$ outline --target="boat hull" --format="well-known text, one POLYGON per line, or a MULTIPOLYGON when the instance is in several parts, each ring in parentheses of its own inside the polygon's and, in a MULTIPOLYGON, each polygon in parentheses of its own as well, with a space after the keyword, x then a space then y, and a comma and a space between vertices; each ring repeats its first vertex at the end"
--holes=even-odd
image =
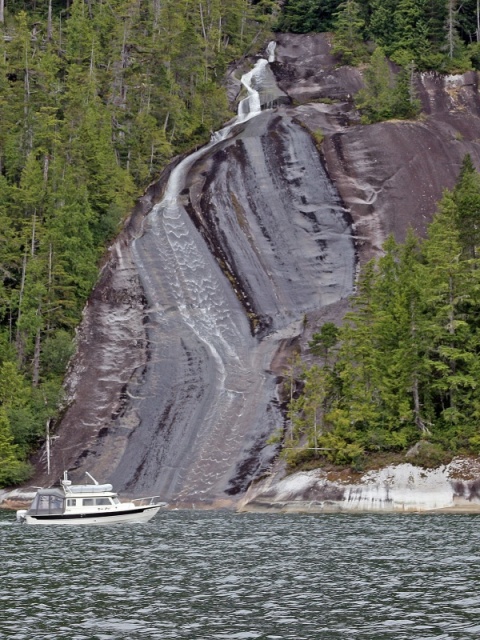
POLYGON ((97 513, 53 515, 30 515, 26 514, 23 518, 23 523, 31 525, 50 525, 54 524, 67 525, 81 525, 88 524, 99 525, 129 523, 139 523, 148 522, 157 514, 162 505, 154 506, 137 507, 133 509, 129 509, 112 511, 104 511, 97 513))

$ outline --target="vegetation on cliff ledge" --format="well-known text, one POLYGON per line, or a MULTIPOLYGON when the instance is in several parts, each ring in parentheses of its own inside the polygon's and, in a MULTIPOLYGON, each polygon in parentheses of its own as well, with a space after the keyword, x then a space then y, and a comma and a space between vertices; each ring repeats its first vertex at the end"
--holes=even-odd
POLYGON ((320 357, 318 364, 302 369, 303 392, 291 401, 289 409, 291 422, 286 434, 284 455, 292 466, 314 459, 341 465, 362 466, 368 457, 377 454, 411 452, 412 460, 435 466, 456 454, 480 454, 480 448, 480 253, 480 178, 469 156, 465 156, 456 188, 445 192, 425 239, 421 240, 410 233, 402 245, 389 238, 385 244, 383 257, 367 264, 362 273, 352 307, 340 329, 327 323, 314 335, 310 345, 312 352, 320 357))
POLYGON ((278 30, 299 33, 334 31, 334 49, 346 65, 366 61, 370 44, 381 46, 389 58, 405 68, 413 62, 419 70, 431 69, 443 72, 454 72, 480 68, 480 8, 477 0, 466 0, 462 2, 455 0, 287 0, 278 22, 278 30))

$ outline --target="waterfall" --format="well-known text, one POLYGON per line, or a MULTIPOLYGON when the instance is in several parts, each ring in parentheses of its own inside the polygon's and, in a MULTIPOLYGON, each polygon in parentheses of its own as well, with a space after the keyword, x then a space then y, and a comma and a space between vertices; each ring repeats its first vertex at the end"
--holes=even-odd
MULTIPOLYGON (((195 228, 184 206, 182 194, 191 168, 215 150, 216 146, 226 139, 234 126, 252 119, 261 112, 258 89, 261 85, 263 72, 268 62, 263 58, 240 80, 249 95, 240 102, 237 117, 213 136, 210 143, 188 156, 173 169, 162 200, 147 217, 143 236, 133 242, 133 255, 149 305, 150 348, 152 352, 149 382, 143 388, 144 397, 140 407, 144 419, 158 424, 168 404, 175 404, 173 445, 161 435, 164 468, 160 468, 161 477, 157 485, 164 495, 177 492, 186 484, 195 484, 198 493, 210 490, 220 476, 232 465, 245 437, 245 429, 234 428, 240 417, 244 416, 254 425, 266 411, 265 402, 260 402, 257 407, 248 406, 252 396, 267 384, 271 391, 262 391, 265 397, 272 395, 274 384, 264 375, 262 364, 255 359, 260 356, 250 331, 249 321, 232 288, 195 228), (171 333, 178 335, 181 343, 170 347, 168 353, 163 341, 171 341, 171 333), (224 469, 219 470, 218 460, 223 460, 224 469), (202 471, 195 472, 196 464, 202 471)), ((146 473, 158 475, 158 459, 155 468, 146 469, 146 473)))
POLYGON ((252 69, 246 73, 242 75, 240 82, 247 92, 247 97, 239 101, 237 112, 237 116, 227 125, 218 131, 213 133, 211 137, 210 143, 200 149, 183 160, 173 171, 169 181, 166 194, 163 202, 156 206, 162 208, 162 204, 172 199, 179 190, 179 177, 184 173, 186 168, 191 166, 199 157, 206 154, 217 144, 226 138, 230 132, 237 124, 245 122, 261 113, 261 106, 259 90, 265 71, 269 62, 273 62, 275 58, 274 54, 276 43, 272 41, 268 45, 266 51, 268 59, 260 58, 252 69))
POLYGON ((247 118, 256 116, 261 111, 260 96, 258 90, 255 88, 256 82, 261 77, 264 70, 268 63, 267 59, 260 59, 252 70, 242 76, 241 83, 246 90, 248 94, 239 104, 238 111, 238 121, 244 122, 247 118))
POLYGON ((142 235, 133 241, 130 251, 148 306, 145 328, 148 340, 148 359, 143 369, 136 371, 126 391, 129 403, 117 422, 119 450, 115 469, 109 478, 120 491, 152 492, 180 505, 223 503, 245 490, 252 479, 270 463, 276 447, 267 444, 268 437, 284 422, 277 396, 278 379, 271 366, 279 350, 302 331, 304 313, 348 296, 353 278, 354 251, 341 203, 323 168, 310 135, 289 116, 264 108, 281 95, 269 66, 275 55, 275 43, 269 44, 265 55, 240 80, 246 96, 239 102, 237 116, 213 136, 209 143, 182 160, 171 172, 163 198, 145 218, 142 235), (253 325, 263 329, 252 333, 253 325))
POLYGON ((275 60, 276 41, 271 41, 267 46, 266 50, 268 57, 268 63, 273 63, 275 60))

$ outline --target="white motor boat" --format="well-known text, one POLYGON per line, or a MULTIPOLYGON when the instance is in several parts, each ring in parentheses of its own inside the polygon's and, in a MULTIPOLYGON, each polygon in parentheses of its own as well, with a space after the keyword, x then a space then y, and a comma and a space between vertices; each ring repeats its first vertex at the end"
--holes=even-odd
POLYGON ((159 502, 159 496, 135 499, 127 502, 121 502, 117 493, 113 492, 112 484, 99 484, 91 475, 87 474, 94 484, 72 485, 66 471, 59 487, 38 490, 29 509, 16 511, 17 521, 22 523, 46 525, 55 524, 107 524, 131 522, 148 522, 166 504, 159 502))

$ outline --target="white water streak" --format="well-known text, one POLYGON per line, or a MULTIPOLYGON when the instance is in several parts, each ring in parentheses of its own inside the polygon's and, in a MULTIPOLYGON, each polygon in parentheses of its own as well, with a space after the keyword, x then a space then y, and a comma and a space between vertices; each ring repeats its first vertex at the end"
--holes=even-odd
MULTIPOLYGON (((221 342, 224 350, 231 357, 238 357, 232 347, 231 336, 225 335, 225 323, 230 325, 228 333, 232 331, 235 335, 237 331, 231 318, 225 318, 221 312, 221 327, 209 304, 216 291, 215 276, 205 268, 204 258, 195 246, 194 240, 190 238, 189 224, 181 207, 177 207, 180 194, 184 187, 186 173, 195 162, 228 136, 233 127, 254 117, 261 112, 260 96, 256 87, 261 81, 262 73, 269 62, 263 58, 258 60, 253 69, 242 76, 241 81, 249 95, 239 103, 237 116, 231 123, 214 134, 210 143, 187 157, 172 171, 163 200, 155 206, 150 216, 154 219, 162 214, 169 243, 177 261, 177 268, 175 276, 176 288, 179 298, 179 310, 185 322, 210 349, 224 378, 225 373, 222 359, 212 341, 212 337, 221 342), (204 279, 200 284, 193 274, 199 271, 198 267, 203 267, 204 279), (195 318, 192 317, 189 301, 195 300, 195 318)), ((275 43, 270 43, 267 49, 269 60, 274 56, 275 43)), ((163 233, 162 229, 158 227, 153 233, 163 233)))

